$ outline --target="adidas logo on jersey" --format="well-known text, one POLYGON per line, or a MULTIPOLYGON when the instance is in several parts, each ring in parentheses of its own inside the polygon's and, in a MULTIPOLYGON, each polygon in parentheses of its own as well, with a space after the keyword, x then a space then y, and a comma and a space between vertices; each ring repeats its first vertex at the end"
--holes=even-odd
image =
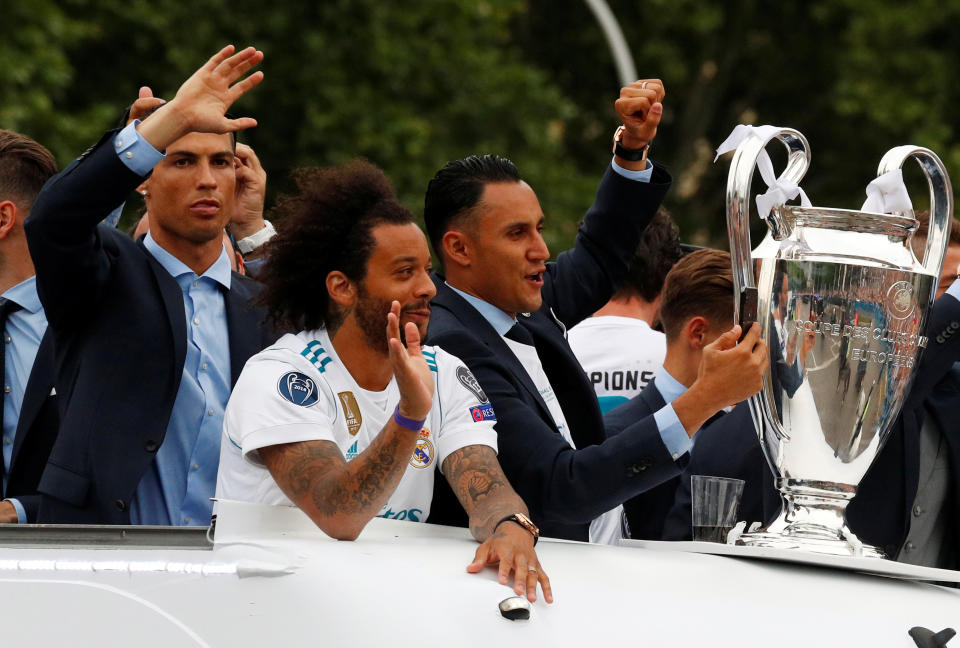
POLYGON ((355 441, 350 447, 347 452, 345 457, 348 462, 354 459, 359 454, 357 447, 358 443, 355 441))

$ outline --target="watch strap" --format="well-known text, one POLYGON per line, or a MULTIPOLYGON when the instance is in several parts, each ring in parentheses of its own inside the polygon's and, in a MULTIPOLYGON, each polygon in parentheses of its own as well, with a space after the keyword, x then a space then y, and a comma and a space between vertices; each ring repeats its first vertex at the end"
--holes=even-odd
POLYGON ((520 513, 515 513, 501 519, 495 526, 494 531, 502 524, 506 522, 512 522, 520 526, 530 533, 533 538, 535 546, 538 541, 540 533, 538 527, 526 516, 520 513))
POLYGON ((264 219, 264 227, 258 231, 244 238, 237 240, 237 249, 243 254, 248 254, 261 246, 270 240, 276 234, 276 230, 269 220, 264 219))

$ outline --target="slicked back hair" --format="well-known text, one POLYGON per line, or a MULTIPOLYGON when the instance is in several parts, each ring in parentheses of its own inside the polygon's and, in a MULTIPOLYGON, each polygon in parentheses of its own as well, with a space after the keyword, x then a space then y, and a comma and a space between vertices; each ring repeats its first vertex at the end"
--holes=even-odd
POLYGON ((438 171, 427 187, 424 209, 424 219, 429 239, 436 255, 442 264, 442 238, 454 222, 478 204, 482 196, 486 183, 521 182, 519 172, 511 160, 497 155, 488 154, 481 156, 473 155, 465 158, 449 162, 438 171))
POLYGON ((259 277, 265 286, 259 298, 275 323, 283 330, 312 330, 325 326, 330 329, 337 328, 340 318, 324 284, 331 271, 341 271, 351 280, 359 282, 365 278, 368 262, 375 248, 374 228, 382 224, 403 225, 414 222, 413 215, 397 201, 393 186, 383 171, 367 161, 357 159, 339 167, 298 169, 294 173, 298 193, 280 197, 270 216, 278 220, 278 234, 271 240, 269 256, 259 277))
POLYGON ((8 130, 0 130, 0 201, 10 200, 16 203, 20 209, 28 211, 47 180, 57 172, 57 165, 55 159, 48 149, 27 136, 8 130))
POLYGON ((644 230, 640 242, 628 269, 627 275, 620 281, 614 299, 626 300, 632 297, 638 297, 648 302, 653 302, 662 290, 666 276, 675 263, 684 255, 680 246, 679 229, 667 210, 661 206, 655 216, 644 230))
POLYGON ((703 249, 684 256, 667 274, 661 297, 660 316, 668 343, 672 343, 681 333, 686 322, 697 316, 705 317, 712 326, 732 326, 734 307, 734 291, 730 256, 728 252, 711 249, 703 249))

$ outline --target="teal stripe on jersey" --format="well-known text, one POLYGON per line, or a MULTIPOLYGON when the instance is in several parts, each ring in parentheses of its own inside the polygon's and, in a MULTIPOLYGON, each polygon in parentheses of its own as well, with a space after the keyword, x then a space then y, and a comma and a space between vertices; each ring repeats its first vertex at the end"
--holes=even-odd
POLYGON ((436 361, 436 352, 430 352, 423 349, 422 354, 427 364, 433 373, 438 373, 438 369, 436 361))
POLYGON ((311 341, 301 353, 301 355, 313 364, 321 373, 325 372, 325 366, 332 361, 320 343, 316 341, 311 341))

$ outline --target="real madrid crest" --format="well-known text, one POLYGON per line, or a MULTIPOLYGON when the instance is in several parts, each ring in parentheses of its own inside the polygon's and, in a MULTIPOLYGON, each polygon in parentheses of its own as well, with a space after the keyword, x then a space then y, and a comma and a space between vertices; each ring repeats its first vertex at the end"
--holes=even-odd
POLYGON ((429 467, 432 463, 435 455, 435 450, 433 445, 429 438, 430 432, 428 428, 424 428, 418 434, 418 440, 410 459, 410 465, 416 468, 421 469, 429 467))
POLYGON ((352 392, 347 391, 338 393, 338 397, 341 403, 348 429, 350 435, 356 435, 359 431, 362 425, 362 415, 357 400, 352 392))

